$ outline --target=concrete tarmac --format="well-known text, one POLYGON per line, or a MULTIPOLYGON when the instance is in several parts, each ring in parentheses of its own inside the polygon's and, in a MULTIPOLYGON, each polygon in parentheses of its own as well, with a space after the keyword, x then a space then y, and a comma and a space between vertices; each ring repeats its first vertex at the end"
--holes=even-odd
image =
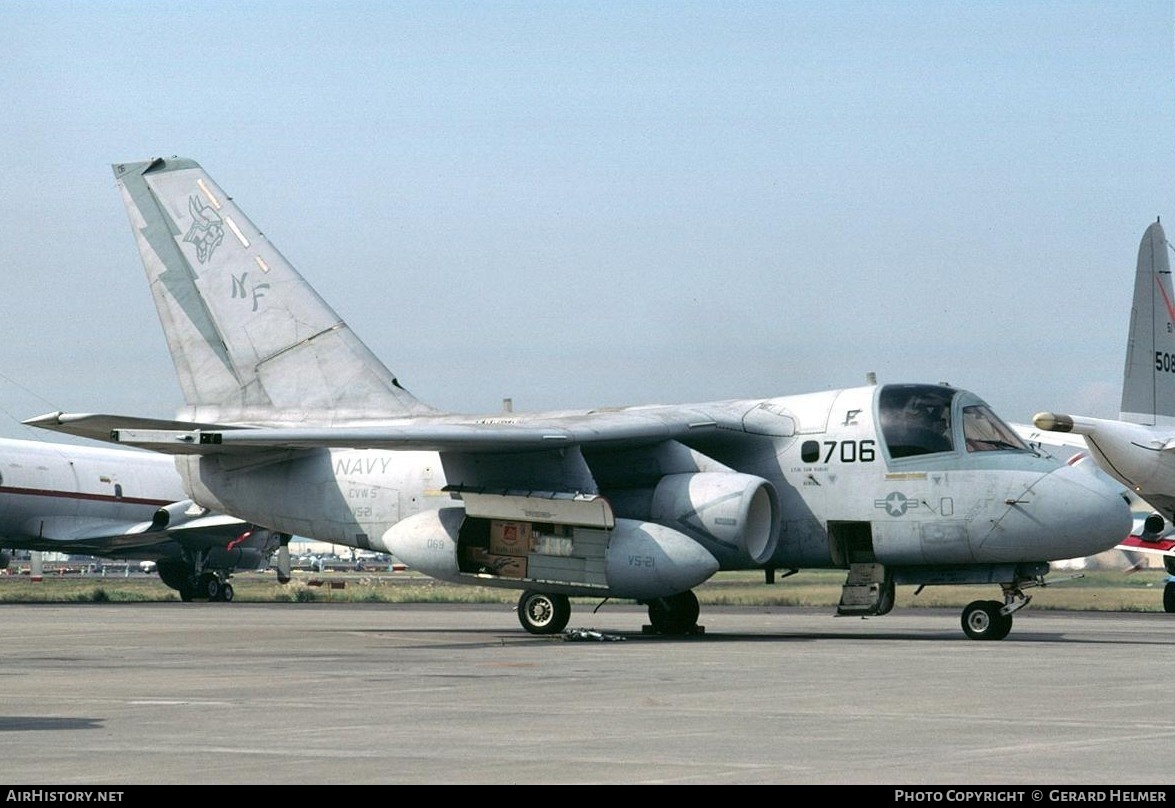
POLYGON ((511 606, 295 603, 154 603, 146 604, 0 604, 0 780, 6 785, 114 788, 142 784, 823 784, 1042 786, 1076 784, 1129 787, 1170 783, 1175 714, 1168 706, 1175 661, 1175 614, 1020 611, 1008 639, 994 643, 967 640, 954 610, 908 609, 868 619, 833 616, 829 611, 785 608, 703 608, 701 636, 670 638, 642 634, 645 610, 632 605, 576 608, 568 629, 595 628, 603 638, 532 637, 521 629, 511 606))

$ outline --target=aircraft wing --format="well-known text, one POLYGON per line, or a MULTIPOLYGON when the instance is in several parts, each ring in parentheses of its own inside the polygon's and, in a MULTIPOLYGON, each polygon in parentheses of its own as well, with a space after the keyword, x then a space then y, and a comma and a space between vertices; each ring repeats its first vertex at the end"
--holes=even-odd
POLYGON ((248 535, 254 526, 237 518, 220 514, 211 514, 187 500, 159 507, 151 521, 129 522, 58 514, 41 517, 37 520, 39 535, 37 539, 17 541, 14 536, 9 544, 26 548, 116 558, 126 557, 140 559, 170 555, 173 551, 169 543, 188 551, 227 548, 248 535))
POLYGON ((118 443, 111 435, 119 430, 128 429, 183 432, 192 430, 211 429, 222 430, 233 429, 238 427, 182 421, 173 421, 138 417, 88 413, 74 414, 55 412, 25 420, 25 424, 76 436, 100 441, 118 443))
POLYGON ((204 550, 237 547, 243 542, 247 542, 254 531, 254 525, 237 518, 221 514, 209 514, 204 516, 196 517, 175 525, 169 526, 158 532, 159 536, 164 537, 178 544, 186 550, 204 550))
POLYGON ((353 448, 491 453, 541 451, 583 444, 606 444, 618 448, 638 447, 721 429, 713 418, 687 408, 658 408, 656 414, 628 411, 597 412, 535 421, 518 421, 507 417, 461 422, 420 421, 376 426, 350 427, 309 427, 255 428, 163 421, 108 415, 52 413, 25 421, 26 425, 172 454, 210 454, 282 449, 353 448))
POLYGON ((1043 430, 1033 425, 1017 423, 1009 424, 1030 447, 1037 451, 1062 460, 1068 460, 1079 454, 1088 454, 1088 447, 1082 435, 1074 433, 1065 433, 1043 430))

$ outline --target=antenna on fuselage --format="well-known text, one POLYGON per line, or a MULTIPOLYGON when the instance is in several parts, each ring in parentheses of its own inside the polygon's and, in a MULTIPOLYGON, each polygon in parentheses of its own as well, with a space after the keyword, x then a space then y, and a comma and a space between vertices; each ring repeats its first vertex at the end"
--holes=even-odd
POLYGON ((866 381, 867 385, 877 385, 877 380, 876 373, 871 371, 866 373, 866 381))

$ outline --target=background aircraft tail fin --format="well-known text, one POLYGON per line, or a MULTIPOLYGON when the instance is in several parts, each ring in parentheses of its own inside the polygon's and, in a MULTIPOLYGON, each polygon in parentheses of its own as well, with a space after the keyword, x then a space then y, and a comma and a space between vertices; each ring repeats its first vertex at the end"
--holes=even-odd
POLYGON ((1175 423, 1175 304, 1168 251, 1168 244, 1161 224, 1157 221, 1149 226, 1143 236, 1139 249, 1124 372, 1120 420, 1147 425, 1175 423))
POLYGON ((181 157, 113 165, 190 416, 198 420, 260 422, 294 418, 301 422, 344 421, 349 417, 396 416, 432 411, 408 392, 313 289, 196 162, 181 157))

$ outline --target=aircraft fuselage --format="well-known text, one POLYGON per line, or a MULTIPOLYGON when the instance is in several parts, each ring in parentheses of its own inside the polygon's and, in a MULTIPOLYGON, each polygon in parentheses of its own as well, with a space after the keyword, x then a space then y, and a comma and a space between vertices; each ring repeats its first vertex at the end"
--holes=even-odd
POLYGON ((112 530, 139 522, 149 523, 158 508, 187 498, 168 458, 148 453, 80 446, 59 446, 31 441, 0 440, 0 545, 20 549, 82 551, 76 543, 101 532, 105 526, 112 530))
MULTIPOLYGON (((562 471, 568 479, 588 480, 576 493, 604 498, 616 516, 601 559, 602 576, 572 569, 565 581, 551 574, 539 546, 544 531, 559 539, 558 517, 542 517, 542 493, 512 491, 532 507, 497 512, 499 522, 522 522, 533 534, 517 557, 540 563, 546 585, 573 594, 603 593, 623 597, 650 597, 647 581, 635 593, 615 586, 624 565, 668 566, 699 583, 718 569, 848 568, 859 561, 884 565, 909 584, 1012 580, 1016 567, 1093 554, 1111 547, 1130 531, 1129 509, 1118 493, 1085 468, 1062 465, 1028 451, 1016 438, 1004 446, 987 433, 998 420, 971 394, 933 385, 858 388, 799 396, 685 406, 704 428, 691 438, 633 449, 617 464, 614 452, 584 450, 562 471)), ((436 452, 326 449, 285 457, 261 458, 250 468, 234 455, 180 455, 177 460, 189 492, 200 503, 285 532, 393 554, 410 565, 438 578, 461 580, 482 576, 487 584, 523 588, 537 581, 518 564, 498 575, 462 561, 462 515, 440 516, 439 512, 462 508, 461 465, 436 452)), ((644 407, 640 416, 654 421, 661 413, 679 415, 683 407, 644 407)), ((555 552, 578 558, 570 534, 555 552)), ((552 423, 575 418, 575 413, 549 416, 552 423)))

